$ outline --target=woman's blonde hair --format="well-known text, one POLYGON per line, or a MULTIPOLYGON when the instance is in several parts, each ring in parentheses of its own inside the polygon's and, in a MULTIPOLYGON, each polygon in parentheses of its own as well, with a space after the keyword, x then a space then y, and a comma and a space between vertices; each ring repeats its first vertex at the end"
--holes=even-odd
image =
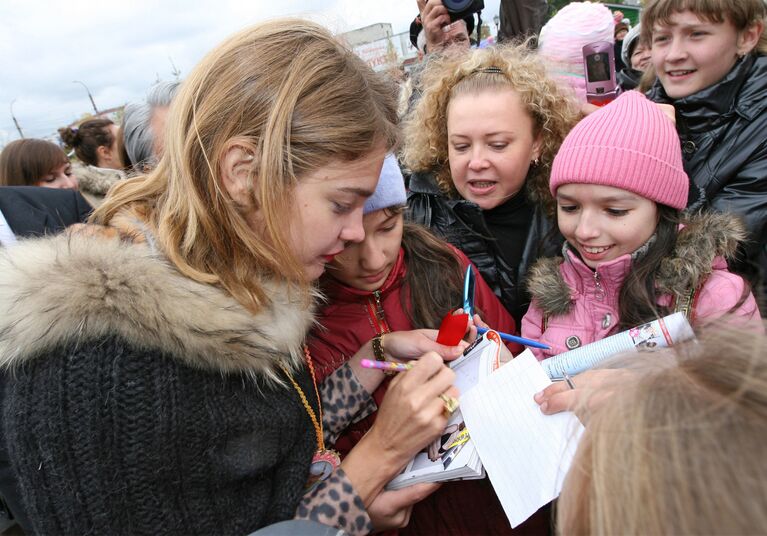
POLYGON ((518 94, 533 120, 536 135, 541 135, 542 145, 538 166, 531 166, 527 179, 527 188, 533 199, 544 203, 553 214, 554 204, 548 188, 550 169, 555 155, 564 138, 580 117, 577 105, 570 95, 562 91, 547 74, 544 65, 525 45, 508 45, 494 48, 477 49, 457 57, 453 55, 443 57, 429 66, 423 76, 423 94, 416 108, 405 123, 403 160, 406 167, 415 172, 434 172, 439 186, 444 193, 454 197, 458 195, 451 177, 448 155, 447 110, 450 100, 457 95, 512 89, 518 94))
POLYGON ((164 253, 182 274, 201 282, 221 285, 249 310, 256 312, 269 300, 262 289, 265 278, 295 283, 306 299, 310 288, 303 275, 302 265, 289 248, 290 222, 298 216, 291 195, 301 177, 333 161, 353 161, 380 147, 393 148, 397 137, 396 88, 379 76, 320 25, 294 18, 259 24, 235 34, 209 53, 184 81, 169 113, 164 155, 155 170, 144 176, 119 183, 94 216, 95 222, 107 224, 125 209, 146 219, 164 253), (220 167, 227 148, 235 141, 254 153, 252 201, 265 225, 262 233, 254 233, 221 183, 220 167))
MULTIPOLYGON (((644 4, 641 19, 641 38, 651 45, 653 28, 657 23, 668 24, 673 14, 687 10, 704 19, 716 23, 720 23, 728 20, 732 22, 738 32, 742 31, 752 26, 760 21, 764 22, 767 15, 767 6, 764 0, 647 0, 644 4)), ((767 54, 767 33, 763 31, 753 53, 760 54, 767 54)))
POLYGON ((607 402, 591 415, 558 503, 558 533, 563 534, 628 535, 661 534, 754 534, 763 532, 767 526, 767 462, 767 337, 759 333, 730 331, 704 334, 699 341, 670 349, 631 357, 636 374, 634 381, 622 376, 620 386, 607 402))

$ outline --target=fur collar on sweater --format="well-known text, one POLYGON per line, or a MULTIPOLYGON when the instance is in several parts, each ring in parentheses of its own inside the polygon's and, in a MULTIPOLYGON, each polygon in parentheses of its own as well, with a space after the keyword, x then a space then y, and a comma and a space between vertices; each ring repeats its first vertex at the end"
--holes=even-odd
POLYGON ((64 344, 90 341, 111 335, 122 337, 129 345, 163 351, 190 366, 227 373, 239 373, 280 381, 276 366, 283 365, 295 370, 303 360, 303 341, 313 319, 311 311, 288 298, 288 289, 275 283, 266 292, 274 301, 254 316, 220 288, 197 282, 183 276, 145 244, 132 243, 101 233, 76 232, 48 238, 26 240, 11 248, 0 249, 0 367, 13 367, 46 351, 64 344))
MULTIPOLYGON (((739 243, 744 240, 746 236, 744 228, 740 221, 731 215, 714 213, 694 215, 683 222, 684 226, 679 232, 675 249, 672 254, 660 263, 656 280, 656 287, 659 294, 668 294, 676 296, 686 295, 691 289, 697 287, 712 270, 712 264, 716 257, 731 257, 735 252, 739 243)), ((563 261, 563 257, 541 258, 529 271, 527 286, 532 298, 536 301, 545 314, 552 316, 567 314, 570 310, 572 304, 570 290, 561 273, 560 266, 563 261)))

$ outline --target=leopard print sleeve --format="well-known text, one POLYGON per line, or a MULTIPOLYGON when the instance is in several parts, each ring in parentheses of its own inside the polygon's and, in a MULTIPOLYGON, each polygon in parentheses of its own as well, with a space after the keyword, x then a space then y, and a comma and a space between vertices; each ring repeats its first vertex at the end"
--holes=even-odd
POLYGON ((295 519, 306 519, 341 529, 350 535, 367 534, 372 532, 374 528, 361 499, 357 494, 342 469, 338 468, 324 481, 302 498, 296 512, 295 519))
POLYGON ((340 433, 352 423, 369 415, 378 409, 370 393, 366 391, 357 378, 349 364, 345 363, 324 379, 320 387, 323 409, 322 416, 325 442, 330 445, 334 444, 340 433))

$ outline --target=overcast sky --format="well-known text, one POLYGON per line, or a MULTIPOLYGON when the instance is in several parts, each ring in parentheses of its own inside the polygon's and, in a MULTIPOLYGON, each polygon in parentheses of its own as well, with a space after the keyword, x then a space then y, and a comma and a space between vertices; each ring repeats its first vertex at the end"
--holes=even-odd
MULTIPOLYGON (((205 53, 230 34, 250 24, 282 16, 307 16, 338 33, 377 23, 391 23, 394 33, 406 31, 417 11, 416 0, 172 0, 121 0, 0 0, 0 146, 19 137, 11 116, 11 107, 26 137, 47 137, 92 109, 85 90, 75 79, 88 85, 99 110, 142 99, 148 87, 158 79, 173 80, 173 64, 185 76, 205 53)), ((498 10, 499 0, 485 0, 484 21, 491 21, 498 10)))

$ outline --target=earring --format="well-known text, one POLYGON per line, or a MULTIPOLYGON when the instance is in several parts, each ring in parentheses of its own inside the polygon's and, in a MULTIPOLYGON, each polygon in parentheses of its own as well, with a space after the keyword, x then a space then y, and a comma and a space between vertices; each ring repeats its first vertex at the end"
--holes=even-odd
POLYGON ((539 158, 536 157, 532 162, 531 162, 534 167, 537 167, 539 164, 539 158))

